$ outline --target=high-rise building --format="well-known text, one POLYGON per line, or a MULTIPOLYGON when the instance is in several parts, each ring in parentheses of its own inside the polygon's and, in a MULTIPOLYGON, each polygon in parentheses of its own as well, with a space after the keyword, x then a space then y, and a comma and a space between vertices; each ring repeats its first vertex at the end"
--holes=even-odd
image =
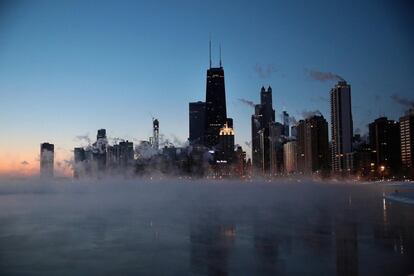
POLYGON ((203 144, 204 131, 205 127, 205 109, 206 105, 205 102, 199 101, 197 102, 190 102, 189 105, 189 142, 192 144, 203 144))
POLYGON ((106 139, 106 130, 104 129, 99 129, 97 132, 97 140, 101 139, 102 138, 106 139))
POLYGON ((281 123, 277 122, 270 122, 269 125, 269 132, 268 139, 267 152, 264 153, 269 155, 269 172, 273 175, 283 172, 283 147, 284 137, 283 135, 284 127, 281 123))
POLYGON ((403 169, 414 178, 414 110, 410 110, 406 115, 400 118, 400 128, 401 150, 401 161, 403 169))
POLYGON ((369 140, 371 148, 374 152, 375 159, 371 161, 373 161, 377 170, 385 172, 394 174, 400 169, 401 161, 400 129, 399 122, 393 120, 389 120, 385 117, 380 117, 373 122, 369 124, 369 140))
POLYGON ((85 168, 83 163, 86 159, 85 151, 84 148, 79 147, 75 147, 74 150, 74 169, 73 167, 74 173, 74 177, 77 178, 81 176, 84 172, 85 168))
POLYGON ((40 176, 44 178, 53 177, 54 173, 54 145, 46 142, 47 143, 42 143, 40 146, 40 176))
POLYGON ((306 127, 305 120, 300 120, 297 125, 296 128, 297 136, 297 171, 302 174, 305 173, 305 155, 306 135, 306 131, 305 133, 306 127))
POLYGON ((279 128, 280 127, 275 125, 275 111, 272 104, 272 90, 270 86, 267 90, 263 86, 260 93, 261 103, 255 106, 255 113, 252 117, 252 154, 254 170, 263 174, 272 174, 277 171, 276 160, 276 144, 278 141, 281 134, 278 130, 284 131, 279 128))
POLYGON ((287 111, 283 111, 282 115, 283 125, 284 129, 283 127, 283 134, 285 137, 289 137, 290 136, 289 129, 289 113, 288 115, 287 111))
POLYGON ((317 173, 321 173, 326 174, 329 167, 329 153, 328 130, 328 124, 322 115, 315 115, 304 120, 300 120, 297 125, 297 171, 304 174, 317 173))
POLYGON ((219 143, 218 138, 220 130, 225 123, 227 118, 225 93, 224 70, 221 66, 218 68, 214 68, 210 67, 207 71, 206 91, 205 112, 205 142, 206 146, 210 147, 214 147, 219 143))
POLYGON ((283 152, 284 156, 283 161, 284 159, 284 165, 285 173, 290 174, 294 174, 297 170, 297 142, 295 141, 287 141, 283 146, 283 152))
POLYGON ((316 115, 305 120, 305 171, 311 173, 322 173, 326 174, 328 172, 329 164, 329 152, 328 129, 328 124, 324 117, 316 115))
POLYGON ((261 105, 256 105, 255 108, 255 113, 251 118, 252 141, 252 160, 254 168, 255 173, 260 172, 262 172, 263 168, 263 149, 261 146, 261 134, 263 117, 261 114, 261 105))
POLYGON ((133 165, 134 157, 134 155, 133 142, 129 142, 128 140, 119 143, 119 159, 121 167, 125 168, 126 167, 133 165))
POLYGON ((263 117, 264 127, 267 127, 269 123, 274 122, 275 122, 275 110, 273 109, 272 94, 272 88, 269 86, 267 90, 263 87, 261 89, 261 94, 260 92, 262 110, 261 110, 263 117))
POLYGON ((225 125, 220 129, 219 136, 219 146, 218 159, 222 161, 227 161, 225 162, 230 163, 233 161, 234 153, 234 130, 225 123, 225 125))
POLYGON ((353 150, 352 146, 353 130, 353 123, 351 105, 351 86, 345 82, 347 81, 339 81, 331 91, 331 127, 332 157, 331 156, 332 171, 336 173, 341 173, 351 171, 353 167, 350 167, 352 163, 351 159, 353 150))

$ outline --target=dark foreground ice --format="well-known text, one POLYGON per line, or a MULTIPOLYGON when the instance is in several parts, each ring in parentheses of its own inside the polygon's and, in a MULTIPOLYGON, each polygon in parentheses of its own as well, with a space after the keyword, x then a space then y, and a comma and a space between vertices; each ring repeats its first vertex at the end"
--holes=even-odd
POLYGON ((0 275, 303 275, 407 275, 414 272, 414 205, 390 201, 383 198, 384 194, 393 193, 396 188, 381 184, 317 183, 308 181, 268 183, 262 182, 220 182, 164 180, 160 181, 145 181, 112 179, 98 182, 69 182, 59 181, 47 183, 30 180, 0 180, 0 275))

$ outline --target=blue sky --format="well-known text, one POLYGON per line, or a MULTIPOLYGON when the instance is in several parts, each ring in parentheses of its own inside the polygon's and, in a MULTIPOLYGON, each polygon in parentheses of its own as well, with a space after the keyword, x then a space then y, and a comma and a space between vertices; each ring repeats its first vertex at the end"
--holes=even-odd
POLYGON ((245 147, 245 142, 250 140, 250 116, 254 110, 240 102, 240 98, 258 102, 260 87, 272 85, 274 103, 277 115, 284 109, 299 120, 303 111, 318 110, 329 120, 329 92, 335 81, 320 82, 311 78, 307 70, 337 73, 352 85, 354 126, 362 133, 367 133, 366 125, 381 114, 396 120, 407 108, 390 99, 393 94, 413 100, 410 82, 414 73, 414 50, 412 6, 409 1, 134 1, 4 1, 0 5, 0 125, 2 130, 0 140, 0 158, 17 164, 24 160, 35 164, 41 141, 54 142, 62 158, 68 155, 75 145, 83 144, 74 137, 87 134, 94 138, 98 128, 106 128, 109 136, 140 140, 147 139, 151 134, 151 117, 159 117, 161 132, 167 137, 184 141, 188 136, 188 102, 205 99, 205 77, 208 64, 208 41, 211 33, 213 48, 213 64, 218 65, 218 46, 221 42, 226 85, 228 115, 234 118, 236 142, 245 147), (265 76, 258 74, 257 68, 272 68, 265 76))

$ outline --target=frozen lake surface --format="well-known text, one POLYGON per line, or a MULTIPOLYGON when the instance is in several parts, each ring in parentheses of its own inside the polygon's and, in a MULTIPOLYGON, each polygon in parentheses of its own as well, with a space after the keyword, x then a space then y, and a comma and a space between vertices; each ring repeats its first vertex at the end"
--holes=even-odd
POLYGON ((407 275, 414 272, 414 205, 385 200, 383 196, 394 192, 395 186, 390 187, 383 183, 366 184, 298 182, 220 182, 165 180, 161 181, 127 180, 113 179, 95 183, 62 181, 47 183, 31 180, 0 180, 0 275, 284 275, 407 275))

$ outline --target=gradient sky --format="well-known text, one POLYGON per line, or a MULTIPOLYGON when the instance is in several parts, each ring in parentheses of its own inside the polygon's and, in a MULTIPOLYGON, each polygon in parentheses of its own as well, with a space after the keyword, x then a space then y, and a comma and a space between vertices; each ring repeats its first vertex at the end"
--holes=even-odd
POLYGON ((414 22, 411 16, 414 10, 409 1, 252 1, 188 1, 1 1, 0 8, 0 174, 33 173, 38 171, 39 143, 46 141, 55 143, 57 162, 71 158, 73 146, 86 145, 75 136, 88 135, 94 140, 97 128, 107 128, 107 136, 125 138, 136 142, 150 137, 153 116, 160 120, 161 133, 171 140, 185 141, 188 136, 188 105, 190 101, 204 100, 206 70, 208 66, 208 41, 211 33, 213 49, 213 65, 218 65, 218 46, 221 42, 226 85, 228 116, 234 118, 236 141, 249 151, 244 142, 250 141, 250 117, 253 111, 250 107, 240 102, 240 98, 258 102, 260 87, 272 85, 274 104, 279 122, 281 110, 286 110, 298 120, 304 111, 320 110, 329 122, 329 92, 335 81, 323 82, 310 78, 308 69, 339 74, 352 85, 354 128, 363 134, 367 132, 367 124, 381 114, 397 120, 407 108, 391 99, 392 95, 414 99, 410 82, 414 74, 414 22))

